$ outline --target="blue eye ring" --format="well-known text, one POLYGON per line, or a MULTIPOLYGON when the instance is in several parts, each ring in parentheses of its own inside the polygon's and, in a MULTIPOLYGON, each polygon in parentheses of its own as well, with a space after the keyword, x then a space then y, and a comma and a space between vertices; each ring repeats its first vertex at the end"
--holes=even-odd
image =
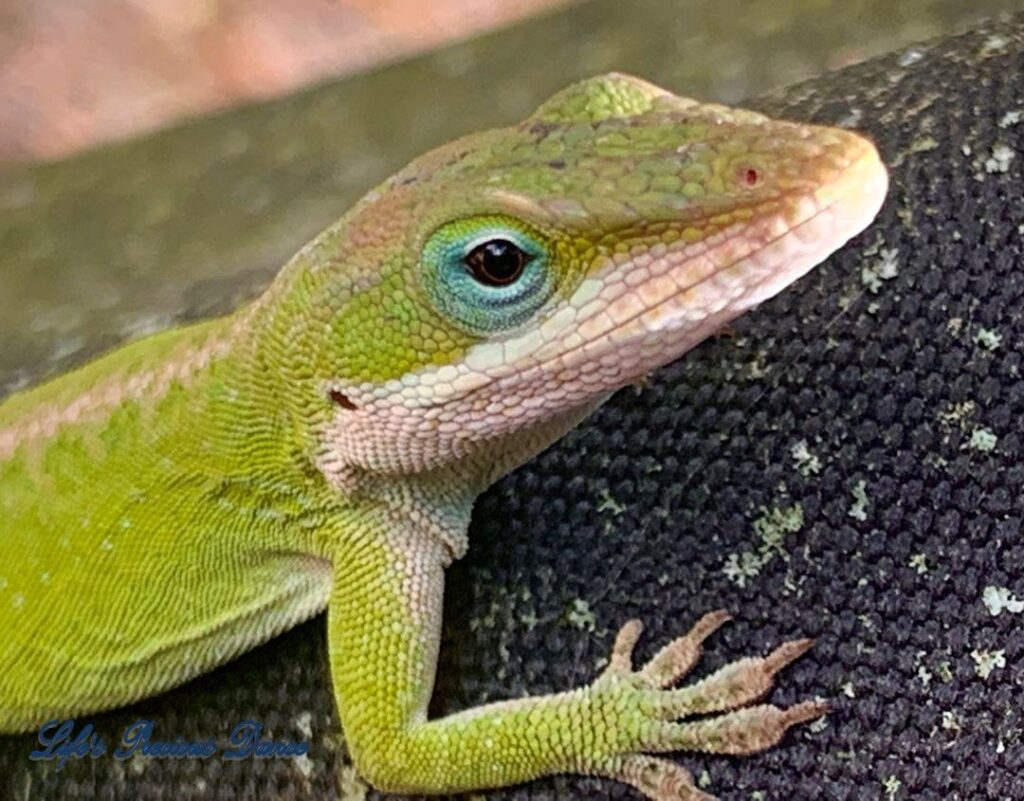
POLYGON ((439 312, 464 331, 478 337, 512 329, 526 322, 544 305, 554 292, 555 282, 548 255, 549 247, 541 234, 508 219, 496 216, 458 220, 441 226, 428 239, 422 252, 423 284, 429 298, 439 312))

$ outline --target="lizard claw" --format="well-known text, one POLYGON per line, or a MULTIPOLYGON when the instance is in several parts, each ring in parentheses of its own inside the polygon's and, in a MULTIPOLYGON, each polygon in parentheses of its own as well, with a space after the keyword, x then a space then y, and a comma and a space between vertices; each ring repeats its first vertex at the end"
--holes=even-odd
POLYGON ((808 651, 814 640, 805 639, 786 642, 766 656, 744 658, 728 664, 702 680, 685 687, 671 687, 694 667, 701 654, 703 641, 732 617, 721 610, 704 615, 688 633, 670 642, 639 670, 633 669, 633 653, 643 628, 639 620, 629 620, 618 632, 608 666, 594 687, 626 695, 625 708, 633 707, 632 720, 640 720, 637 752, 612 755, 591 765, 591 772, 630 784, 653 801, 714 801, 713 797, 697 788, 690 772, 675 763, 650 755, 682 749, 723 754, 750 754, 775 745, 790 727, 818 718, 828 711, 826 703, 817 700, 800 703, 786 709, 767 704, 747 706, 770 691, 777 673, 808 651), (682 720, 695 715, 712 715, 695 720, 682 720))
POLYGON ((603 675, 616 676, 626 676, 633 672, 632 656, 636 645, 643 631, 643 623, 637 619, 631 619, 622 626, 617 634, 613 647, 609 663, 605 670, 603 675))
POLYGON ((717 801, 716 797, 707 794, 697 788, 691 772, 682 766, 664 759, 639 754, 622 757, 614 760, 604 769, 598 771, 599 774, 632 786, 654 801, 717 801))
POLYGON ((688 633, 674 640, 660 650, 647 664, 641 672, 644 679, 651 687, 664 688, 679 681, 690 672, 701 656, 703 642, 723 625, 733 619, 732 615, 724 610, 718 610, 706 614, 692 627, 688 633))

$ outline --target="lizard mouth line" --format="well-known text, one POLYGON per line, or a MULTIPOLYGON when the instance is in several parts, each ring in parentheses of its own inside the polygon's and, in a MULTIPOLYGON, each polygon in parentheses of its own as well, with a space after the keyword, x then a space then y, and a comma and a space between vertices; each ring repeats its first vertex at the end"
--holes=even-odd
MULTIPOLYGON (((876 213, 885 191, 873 192, 875 181, 855 182, 850 179, 874 167, 876 176, 882 174, 878 160, 862 157, 848 166, 826 190, 831 195, 836 186, 844 188, 788 228, 756 244, 745 254, 728 260, 653 303, 645 303, 628 316, 615 322, 614 327, 539 363, 534 369, 545 371, 552 370, 554 358, 565 362, 589 347, 637 342, 643 344, 661 334, 677 334, 690 343, 684 348, 676 341, 661 363, 677 358, 725 321, 723 317, 732 318, 745 309, 769 298, 823 260, 866 226, 876 213), (739 292, 722 296, 727 300, 718 308, 698 310, 700 323, 686 331, 687 313, 691 306, 683 299, 724 274, 742 271, 746 267, 763 270, 763 274, 738 286, 739 292), (806 243, 800 239, 801 232, 822 223, 825 218, 830 219, 835 235, 806 243), (794 240, 799 246, 769 266, 758 265, 757 261, 785 243, 794 240), (644 330, 623 334, 639 322, 644 330), (669 314, 657 321, 651 319, 667 309, 669 314), (859 219, 868 211, 867 220, 859 219), (843 216, 836 213, 845 209, 843 216)), ((690 259, 703 258, 743 236, 740 230, 721 243, 692 255, 690 259)), ((656 277, 668 275, 681 264, 662 266, 656 277)), ((633 376, 641 375, 661 365, 643 365, 633 376)), ((565 371, 579 371, 579 364, 566 364, 565 371)), ((633 380, 621 373, 623 381, 633 380)))

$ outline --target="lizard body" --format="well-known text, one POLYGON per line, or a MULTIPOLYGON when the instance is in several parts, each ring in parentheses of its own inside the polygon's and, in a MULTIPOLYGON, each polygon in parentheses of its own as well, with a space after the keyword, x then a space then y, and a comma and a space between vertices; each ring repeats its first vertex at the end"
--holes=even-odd
POLYGON ((681 355, 727 321, 788 285, 869 224, 885 196, 886 174, 871 143, 847 131, 774 121, 750 112, 696 103, 627 76, 609 75, 566 88, 519 126, 471 135, 423 156, 376 189, 293 258, 263 295, 230 316, 149 337, 0 404, 0 667, 0 732, 32 729, 43 721, 118 706, 187 681, 326 608, 331 670, 339 712, 355 765, 376 787, 394 791, 445 793, 505 785, 559 772, 592 773, 628 782, 653 799, 704 798, 685 769, 653 754, 684 748, 744 754, 773 745, 792 724, 823 714, 821 703, 748 706, 809 643, 787 643, 766 658, 741 660, 691 687, 674 686, 699 657, 700 642, 727 618, 713 612, 638 670, 630 663, 640 624, 624 625, 606 671, 587 688, 493 704, 428 721, 440 630, 444 568, 464 553, 472 501, 494 480, 559 438, 613 391, 681 355), (687 715, 726 713, 684 723, 687 715))

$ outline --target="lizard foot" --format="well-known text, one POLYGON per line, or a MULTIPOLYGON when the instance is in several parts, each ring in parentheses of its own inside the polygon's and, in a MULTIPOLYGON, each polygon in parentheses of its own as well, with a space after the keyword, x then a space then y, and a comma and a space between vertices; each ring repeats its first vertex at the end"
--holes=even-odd
MULTIPOLYGON (((744 658, 727 665, 700 681, 687 687, 673 688, 693 667, 701 655, 703 641, 732 617, 722 610, 706 614, 688 633, 666 645, 640 670, 633 670, 632 655, 643 628, 638 620, 629 621, 619 630, 608 667, 593 686, 598 692, 618 686, 620 698, 626 696, 643 719, 640 752, 660 752, 687 750, 721 754, 750 754, 774 746, 791 726, 817 718, 828 712, 826 703, 818 701, 804 702, 785 709, 766 704, 746 706, 768 693, 778 672, 808 651, 814 641, 800 640, 785 643, 765 657, 744 658), (687 722, 680 719, 696 715, 714 715, 687 722)), ((643 753, 613 755, 591 767, 592 772, 630 784, 655 801, 713 801, 713 797, 696 788, 691 773, 675 763, 643 753)))

